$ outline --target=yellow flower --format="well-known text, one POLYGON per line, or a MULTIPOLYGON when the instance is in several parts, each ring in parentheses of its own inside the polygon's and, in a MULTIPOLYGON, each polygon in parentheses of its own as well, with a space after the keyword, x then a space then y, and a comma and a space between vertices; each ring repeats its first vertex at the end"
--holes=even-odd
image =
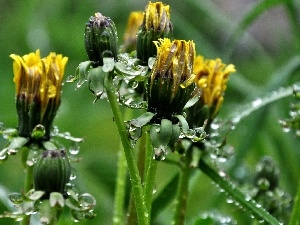
POLYGON ((218 58, 214 60, 204 60, 204 56, 197 56, 195 62, 194 68, 194 72, 196 75, 195 82, 201 93, 201 99, 202 103, 212 110, 210 113, 210 118, 214 118, 219 110, 224 100, 224 93, 227 87, 227 83, 230 74, 236 71, 234 65, 231 64, 227 65, 223 63, 221 59, 218 58))
POLYGON ((136 42, 138 29, 141 25, 143 21, 143 12, 141 11, 134 11, 130 13, 128 20, 126 29, 124 35, 124 42, 122 47, 124 52, 130 52, 134 50, 136 46, 136 42))
POLYGON ((157 41, 161 38, 171 38, 173 31, 173 26, 170 20, 169 5, 165 5, 161 2, 157 2, 153 3, 150 1, 146 7, 144 12, 144 16, 142 25, 141 25, 137 34, 137 56, 142 62, 142 64, 147 65, 148 63, 148 59, 157 55, 156 47, 153 42, 157 41))
POLYGON ((22 57, 18 55, 12 54, 10 56, 14 61, 13 65, 14 79, 16 90, 17 112, 18 110, 19 124, 18 128, 19 130, 19 135, 28 137, 35 126, 39 124, 45 125, 46 132, 49 136, 50 131, 50 127, 60 103, 60 99, 61 85, 65 66, 67 62, 68 58, 61 55, 55 55, 57 54, 52 52, 45 58, 41 58, 39 49, 34 53, 30 53, 22 57))
POLYGON ((165 29, 169 29, 169 22, 170 16, 169 9, 170 9, 169 5, 163 5, 163 3, 161 2, 157 2, 151 3, 151 1, 150 1, 147 6, 145 10, 145 12, 144 23, 147 30, 154 29, 152 30, 159 31, 164 31, 165 29))
POLYGON ((149 85, 150 90, 148 93, 149 96, 148 101, 148 108, 151 112, 159 114, 159 116, 163 118, 182 113, 183 108, 191 96, 191 94, 194 89, 193 81, 194 79, 193 68, 195 56, 195 45, 193 41, 175 40, 171 42, 170 39, 161 39, 157 42, 155 42, 157 49, 158 55, 150 76, 149 85))

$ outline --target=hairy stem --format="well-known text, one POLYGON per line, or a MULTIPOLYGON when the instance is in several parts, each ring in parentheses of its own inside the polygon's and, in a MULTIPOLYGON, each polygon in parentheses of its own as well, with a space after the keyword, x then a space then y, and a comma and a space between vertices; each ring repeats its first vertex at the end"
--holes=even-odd
POLYGON ((140 225, 149 225, 149 213, 145 205, 143 194, 143 190, 138 170, 134 153, 133 148, 130 142, 126 128, 124 122, 117 99, 115 92, 115 89, 113 85, 112 77, 110 76, 106 82, 107 97, 108 97, 118 131, 120 136, 124 151, 127 163, 129 173, 134 197, 138 220, 140 225))
POLYGON ((151 214, 151 209, 152 201, 153 191, 155 184, 156 173, 157 167, 157 161, 153 159, 153 151, 150 139, 150 136, 148 132, 145 133, 146 137, 146 148, 145 167, 146 165, 145 172, 144 191, 144 197, 146 206, 150 214, 151 214))
POLYGON ((175 211, 173 222, 172 224, 177 225, 184 225, 187 204, 189 189, 189 180, 191 172, 191 168, 190 166, 192 159, 192 148, 189 148, 183 158, 183 164, 182 169, 181 176, 180 180, 176 206, 175 211))
MULTIPOLYGON (((30 149, 26 148, 24 148, 22 152, 22 162, 25 167, 25 175, 24 188, 23 192, 26 193, 33 188, 33 169, 34 165, 30 166, 27 164, 26 163, 30 149)), ((21 221, 21 225, 29 225, 30 223, 30 215, 25 215, 23 220, 21 221)))
MULTIPOLYGON (((122 143, 120 143, 120 147, 118 153, 118 166, 116 183, 115 194, 115 204, 114 209, 113 224, 116 225, 120 225, 124 224, 124 218, 125 220, 124 213, 124 206, 126 182, 127 167, 126 158, 122 148, 122 143)), ((126 108, 124 117, 126 119, 130 118, 131 110, 127 109, 126 108)))

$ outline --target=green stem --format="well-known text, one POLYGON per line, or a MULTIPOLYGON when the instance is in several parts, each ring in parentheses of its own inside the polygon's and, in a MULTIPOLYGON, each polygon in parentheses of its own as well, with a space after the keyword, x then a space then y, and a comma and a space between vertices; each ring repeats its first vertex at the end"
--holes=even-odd
POLYGON ((227 179, 226 179, 219 174, 213 169, 201 158, 199 162, 199 168, 209 177, 221 188, 243 207, 248 210, 258 219, 264 221, 268 224, 275 225, 280 225, 280 224, 276 218, 275 218, 271 215, 264 209, 260 206, 253 200, 251 199, 247 199, 245 195, 227 179))
POLYGON ((143 195, 143 190, 139 173, 137 166, 133 148, 128 137, 128 135, 120 109, 115 92, 115 89, 113 85, 112 77, 110 75, 105 86, 107 90, 107 95, 113 114, 116 123, 123 147, 126 159, 130 177, 135 203, 138 219, 139 225, 149 225, 149 213, 145 205, 143 195))
MULTIPOLYGON (((116 225, 120 225, 124 224, 124 208, 125 194, 125 190, 127 167, 126 158, 122 148, 122 144, 120 142, 120 147, 118 153, 118 166, 116 183, 115 194, 115 204, 114 209, 113 224, 116 225)), ((126 119, 130 118, 131 110, 127 109, 126 108, 124 117, 126 119)))
POLYGON ((300 221, 300 185, 299 183, 298 191, 296 196, 294 200, 294 204, 292 212, 289 223, 287 224, 290 225, 298 225, 300 221))
POLYGON ((187 205, 188 196, 189 192, 189 180, 191 172, 192 153, 192 148, 189 148, 183 158, 184 162, 183 163, 181 176, 180 180, 178 193, 177 200, 174 217, 173 222, 172 224, 177 225, 183 225, 184 223, 187 205))
POLYGON ((149 132, 147 132, 145 133, 146 137, 146 152, 145 163, 146 169, 145 173, 144 192, 144 197, 145 203, 149 213, 151 214, 152 199, 155 182, 157 167, 157 161, 153 159, 153 149, 151 144, 149 132))
MULTIPOLYGON (((138 156, 137 155, 138 159, 137 162, 139 173, 141 178, 141 182, 143 183, 145 178, 145 156, 146 152, 145 148, 146 142, 146 137, 145 130, 142 136, 139 141, 138 156)), ((132 193, 130 197, 130 198, 128 214, 127 219, 127 225, 136 225, 137 223, 137 218, 135 206, 134 201, 132 193)), ((150 222, 150 219, 149 220, 150 222)))
MULTIPOLYGON (((24 166, 25 164, 25 176, 24 187, 24 191, 23 189, 24 194, 26 193, 33 188, 33 170, 34 166, 30 166, 26 164, 26 163, 30 149, 28 148, 24 148, 22 153, 22 162, 24 166)), ((21 221, 21 225, 29 225, 30 223, 30 215, 25 215, 23 220, 21 221)))

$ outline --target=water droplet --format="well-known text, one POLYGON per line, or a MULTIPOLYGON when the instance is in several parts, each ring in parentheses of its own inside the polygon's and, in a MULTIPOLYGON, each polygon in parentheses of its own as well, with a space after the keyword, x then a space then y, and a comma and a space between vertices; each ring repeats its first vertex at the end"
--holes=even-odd
POLYGON ((86 210, 90 210, 91 209, 96 205, 96 201, 94 197, 91 195, 87 193, 83 194, 78 197, 78 203, 81 208, 86 211, 86 210))
POLYGON ((19 193, 13 193, 8 196, 11 202, 15 204, 19 204, 23 202, 23 198, 21 194, 19 193))
POLYGON ((260 106, 263 102, 262 99, 259 98, 255 100, 251 103, 252 107, 256 107, 260 106))
POLYGON ((71 215, 72 219, 74 222, 78 222, 84 219, 84 212, 73 210, 71 210, 71 215))
POLYGON ((8 155, 16 155, 17 151, 18 150, 12 149, 10 149, 7 151, 8 155))
POLYGON ((74 142, 70 148, 69 149, 69 153, 72 155, 77 155, 79 153, 80 149, 80 147, 78 143, 74 142))
POLYGON ((38 156, 38 151, 36 150, 30 150, 26 163, 28 166, 32 166, 36 163, 38 156))
POLYGON ((227 198, 226 201, 229 205, 230 204, 234 203, 234 200, 230 198, 227 198))
POLYGON ((73 168, 72 167, 71 172, 70 180, 72 180, 76 179, 77 175, 77 173, 75 169, 73 168))
POLYGON ((133 125, 132 125, 130 121, 129 121, 127 122, 126 123, 126 127, 128 131, 130 139, 134 141, 136 141, 141 137, 142 133, 142 129, 141 127, 137 127, 133 125))
POLYGON ((159 146, 158 148, 154 148, 154 154, 153 159, 156 160, 164 160, 166 157, 167 152, 165 146, 159 146))

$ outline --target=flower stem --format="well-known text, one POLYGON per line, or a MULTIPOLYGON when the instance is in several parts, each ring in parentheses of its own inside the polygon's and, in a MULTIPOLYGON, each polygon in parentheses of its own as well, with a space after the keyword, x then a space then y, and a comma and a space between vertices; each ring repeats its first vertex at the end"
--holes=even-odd
POLYGON ((280 224, 276 218, 271 215, 264 209, 252 199, 247 199, 245 195, 227 179, 226 179, 220 175, 212 168, 201 158, 199 162, 199 169, 200 169, 209 177, 221 188, 228 194, 237 202, 251 213, 258 219, 264 221, 268 224, 275 225, 280 225, 280 224))
POLYGON ((150 138, 149 132, 145 132, 146 138, 146 148, 145 167, 146 165, 145 172, 144 192, 144 197, 145 203, 149 213, 150 213, 149 216, 151 215, 151 209, 153 192, 155 184, 155 180, 157 167, 157 161, 153 159, 153 151, 151 143, 150 138))
POLYGON ((296 196, 294 200, 294 204, 292 212, 289 223, 287 224, 290 225, 298 225, 300 221, 300 185, 299 183, 298 191, 296 196))
POLYGON ((126 174, 127 168, 126 159, 123 150, 121 149, 118 153, 118 167, 116 183, 115 196, 115 204, 114 209, 113 224, 116 225, 120 225, 124 224, 124 210, 123 212, 124 202, 125 192, 126 174))
MULTIPOLYGON (((22 162, 25 167, 25 176, 24 187, 24 191, 23 189, 24 194, 26 193, 33 188, 33 170, 34 166, 33 165, 31 166, 27 165, 26 163, 30 149, 26 147, 27 148, 21 149, 23 150, 22 155, 22 162)), ((30 223, 30 215, 25 215, 23 220, 21 221, 21 225, 29 225, 30 223)))
POLYGON ((133 148, 130 142, 128 135, 120 109, 115 92, 115 87, 114 89, 113 83, 112 76, 108 76, 110 77, 107 79, 105 87, 106 87, 107 95, 113 114, 116 123, 123 147, 127 163, 134 197, 138 220, 139 225, 149 225, 149 213, 145 205, 143 194, 143 190, 138 170, 134 153, 133 148))
POLYGON ((178 193, 177 200, 173 222, 172 224, 177 225, 183 225, 184 223, 186 211, 188 197, 189 191, 189 180, 191 172, 191 168, 190 165, 192 161, 192 148, 189 148, 183 158, 183 162, 181 176, 180 180, 178 193))

